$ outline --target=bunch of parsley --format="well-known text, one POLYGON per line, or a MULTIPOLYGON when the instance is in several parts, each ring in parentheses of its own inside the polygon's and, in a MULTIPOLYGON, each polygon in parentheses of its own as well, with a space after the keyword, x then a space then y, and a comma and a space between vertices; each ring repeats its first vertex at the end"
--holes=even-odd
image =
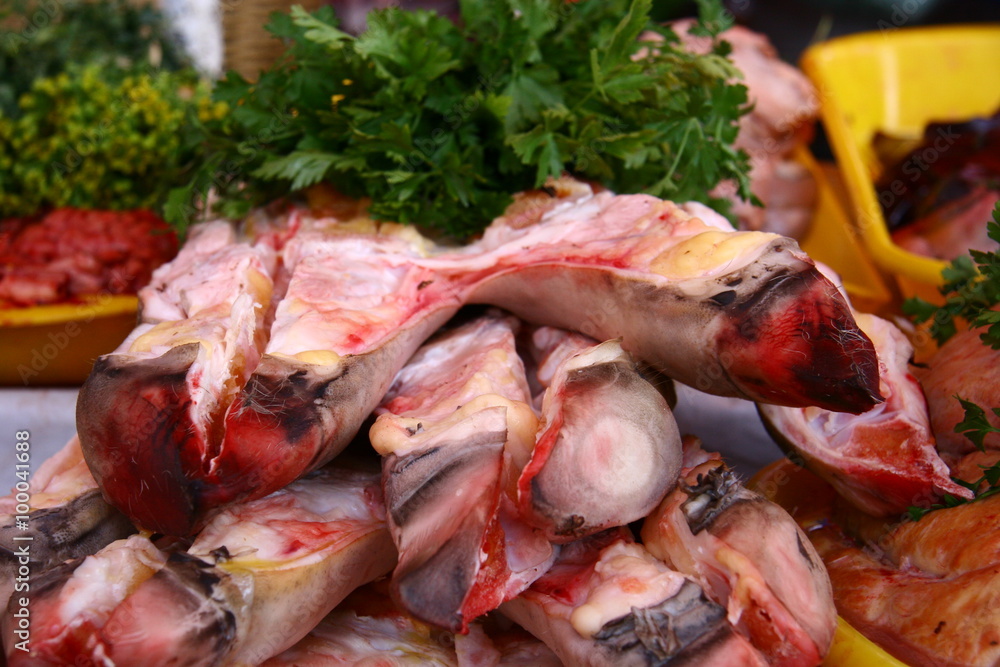
MULTIPOLYGON (((285 57, 253 83, 232 72, 216 86, 215 99, 228 103, 233 113, 210 129, 203 162, 186 187, 173 192, 165 212, 169 220, 184 223, 203 211, 207 193, 214 192, 217 212, 237 219, 256 206, 323 181, 349 196, 371 198, 370 212, 377 218, 417 224, 457 239, 468 238, 504 210, 514 192, 543 185, 547 178, 568 172, 621 192, 645 192, 675 200, 698 200, 725 209, 706 195, 718 182, 732 178, 744 198, 750 198, 747 157, 733 148, 738 119, 747 109, 746 87, 731 82, 740 75, 726 58, 728 45, 721 41, 709 55, 693 55, 679 48, 676 34, 650 21, 651 0, 462 0, 458 23, 428 11, 381 10, 369 14, 367 31, 356 37, 339 30, 329 7, 310 14, 297 7, 285 15, 274 15, 268 29, 289 44, 285 57), (648 30, 664 39, 652 45, 639 39, 648 30)), ((702 0, 703 32, 714 35, 726 27, 718 0, 702 0)))

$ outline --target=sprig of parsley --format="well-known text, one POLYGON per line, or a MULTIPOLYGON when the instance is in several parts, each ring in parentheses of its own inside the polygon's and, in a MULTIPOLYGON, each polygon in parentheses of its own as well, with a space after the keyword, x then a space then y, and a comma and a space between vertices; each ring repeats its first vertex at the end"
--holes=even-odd
MULTIPOLYGON (((955 426, 954 431, 968 437, 979 451, 985 451, 984 438, 990 433, 1000 433, 1000 429, 993 427, 988 421, 985 410, 976 404, 956 395, 954 398, 959 401, 964 410, 964 419, 955 426)), ((1000 408, 993 408, 992 412, 1000 418, 1000 408)))
MULTIPOLYGON (((980 337, 984 344, 1000 350, 1000 312, 992 309, 1000 302, 1000 257, 997 253, 969 250, 970 254, 953 261, 942 273, 945 283, 940 290, 946 301, 941 307, 918 298, 909 299, 903 303, 903 311, 912 316, 917 324, 933 319, 930 332, 941 345, 957 332, 956 319, 964 319, 972 328, 987 327, 980 337)), ((933 504, 926 508, 910 507, 908 513, 911 519, 918 520, 931 511, 953 507, 993 495, 1000 491, 1000 462, 989 466, 980 466, 984 474, 973 483, 952 477, 953 481, 973 491, 974 499, 968 500, 945 494, 942 504, 933 504)), ((985 451, 984 440, 989 433, 1000 433, 988 420, 986 410, 975 403, 956 395, 964 411, 964 419, 955 426, 954 431, 967 437, 979 451, 985 451)), ((987 233, 991 239, 1000 243, 1000 202, 996 203, 987 233)), ((1000 418, 1000 408, 992 408, 992 412, 1000 418)))
MULTIPOLYGON (((983 472, 980 478, 970 483, 952 476, 954 482, 972 491, 975 496, 971 499, 959 498, 946 493, 943 499, 943 503, 931 505, 927 507, 908 507, 908 515, 914 522, 932 511, 954 507, 985 498, 1000 492, 1000 461, 990 466, 979 466, 983 472)), ((963 435, 970 439, 979 451, 985 451, 984 438, 990 433, 1000 433, 1000 429, 992 426, 988 421, 985 410, 978 405, 957 395, 953 397, 960 402, 964 411, 964 419, 955 426, 954 431, 963 435)), ((1000 408, 993 408, 992 412, 1000 418, 1000 408)))
MULTIPOLYGON (((310 14, 299 8, 273 16, 268 30, 290 44, 284 58, 252 83, 231 72, 217 87, 214 97, 234 110, 228 119, 211 126, 203 162, 187 187, 173 192, 165 214, 172 220, 189 219, 201 210, 209 190, 215 191, 220 213, 236 218, 259 205, 322 181, 352 197, 369 197, 374 217, 423 225, 461 240, 477 232, 504 210, 514 192, 543 185, 547 178, 569 172, 621 192, 643 192, 678 200, 699 200, 724 210, 726 205, 706 194, 720 181, 733 179, 742 197, 750 199, 747 156, 733 148, 738 118, 747 111, 746 87, 731 82, 740 75, 726 58, 729 46, 721 41, 710 55, 695 55, 682 50, 674 33, 650 21, 651 0, 462 0, 458 24, 430 12, 391 8, 370 13, 367 32, 355 37, 340 30, 329 6, 310 14), (639 39, 646 30, 664 39, 654 44, 639 39)), ((704 28, 714 35, 727 27, 718 0, 701 0, 702 13, 712 20, 704 28)))
MULTIPOLYGON (((1000 301, 1000 256, 997 252, 970 250, 969 255, 960 257, 950 263, 941 273, 945 281, 940 290, 945 302, 939 306, 917 297, 907 299, 902 305, 903 312, 911 316, 917 324, 933 320, 929 331, 938 343, 942 344, 957 332, 956 320, 965 320, 972 328, 987 327, 980 337, 984 343, 995 349, 1000 349, 1000 311, 993 309, 1000 301)), ((991 221, 987 223, 988 237, 1000 244, 1000 202, 996 202, 991 221)))

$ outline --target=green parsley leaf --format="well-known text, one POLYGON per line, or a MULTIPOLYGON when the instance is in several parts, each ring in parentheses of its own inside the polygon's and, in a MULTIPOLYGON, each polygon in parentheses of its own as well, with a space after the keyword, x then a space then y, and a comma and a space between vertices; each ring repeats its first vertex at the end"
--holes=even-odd
MULTIPOLYGON (((950 263, 942 272, 944 283, 940 290, 945 302, 941 305, 933 304, 918 297, 907 299, 902 305, 902 310, 918 324, 931 321, 930 334, 941 345, 957 332, 957 321, 963 320, 974 328, 986 327, 986 331, 981 334, 982 341, 994 349, 1000 349, 1000 312, 994 310, 1000 302, 1000 254, 994 251, 989 252, 970 250, 970 255, 960 257, 950 263)), ((990 238, 1000 243, 1000 200, 993 209, 992 220, 987 223, 987 233, 990 238)))
MULTIPOLYGON (((695 55, 682 49, 676 35, 650 21, 651 0, 461 0, 458 24, 428 11, 380 10, 369 15, 369 29, 357 38, 340 30, 329 7, 309 14, 300 9, 273 18, 269 30, 289 44, 284 57, 252 83, 232 73, 219 83, 213 96, 233 109, 229 117, 210 125, 203 165, 191 175, 198 186, 179 191, 172 200, 171 215, 204 209, 204 183, 214 183, 218 211, 240 212, 325 180, 348 196, 369 197, 372 216, 420 226, 460 241, 478 232, 503 211, 516 192, 540 186, 565 172, 602 183, 618 193, 642 192, 720 205, 706 194, 722 180, 734 180, 742 197, 750 199, 747 155, 732 148, 740 116, 748 110, 745 86, 731 83, 737 74, 720 45, 713 54, 695 55), (664 37, 652 50, 638 38, 647 29, 664 37), (185 194, 197 200, 179 205, 185 194)), ((724 18, 719 0, 703 0, 703 13, 721 26, 724 18)))
MULTIPOLYGON (((979 451, 985 451, 983 442, 986 435, 990 433, 1000 433, 1000 429, 993 427, 987 419, 985 410, 976 404, 960 397, 955 396, 964 409, 964 419, 955 426, 954 431, 969 438, 979 451)), ((1000 408, 993 408, 994 414, 1000 417, 1000 408)))

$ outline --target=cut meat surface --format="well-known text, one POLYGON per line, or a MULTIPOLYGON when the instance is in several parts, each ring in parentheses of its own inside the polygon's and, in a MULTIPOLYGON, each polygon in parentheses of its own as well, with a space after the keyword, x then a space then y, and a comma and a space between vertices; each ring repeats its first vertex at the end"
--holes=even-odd
POLYGON ((659 502, 676 481, 681 459, 681 437, 665 399, 654 386, 645 380, 618 341, 598 343, 581 335, 543 326, 532 335, 533 353, 541 358, 537 375, 539 384, 546 387, 541 406, 542 423, 530 459, 518 480, 517 500, 521 516, 544 532, 552 542, 564 542, 644 518, 659 502))

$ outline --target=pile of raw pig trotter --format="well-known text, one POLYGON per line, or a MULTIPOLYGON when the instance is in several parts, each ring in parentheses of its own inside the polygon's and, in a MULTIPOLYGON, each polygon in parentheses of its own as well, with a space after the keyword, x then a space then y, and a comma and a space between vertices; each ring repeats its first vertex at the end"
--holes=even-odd
MULTIPOLYGON (((842 292, 789 237, 739 230, 701 204, 678 205, 646 195, 617 195, 565 178, 523 195, 477 241, 462 247, 439 247, 409 227, 376 223, 348 205, 332 218, 295 208, 281 215, 201 224, 141 293, 140 324, 116 351, 99 359, 79 396, 76 439, 34 476, 30 651, 19 651, 16 618, 6 615, 3 634, 9 664, 187 665, 426 664, 819 665, 830 647, 837 621, 829 574, 809 539, 785 510, 746 488, 718 456, 679 432, 671 413, 671 378, 706 392, 754 400, 793 444, 829 452, 823 464, 846 480, 865 453, 804 443, 800 432, 880 428, 908 400, 904 342, 889 323, 854 313, 842 292)), ((933 448, 911 445, 898 473, 885 464, 871 494, 890 504, 894 488, 909 501, 920 484, 929 494, 960 493, 933 448)))

